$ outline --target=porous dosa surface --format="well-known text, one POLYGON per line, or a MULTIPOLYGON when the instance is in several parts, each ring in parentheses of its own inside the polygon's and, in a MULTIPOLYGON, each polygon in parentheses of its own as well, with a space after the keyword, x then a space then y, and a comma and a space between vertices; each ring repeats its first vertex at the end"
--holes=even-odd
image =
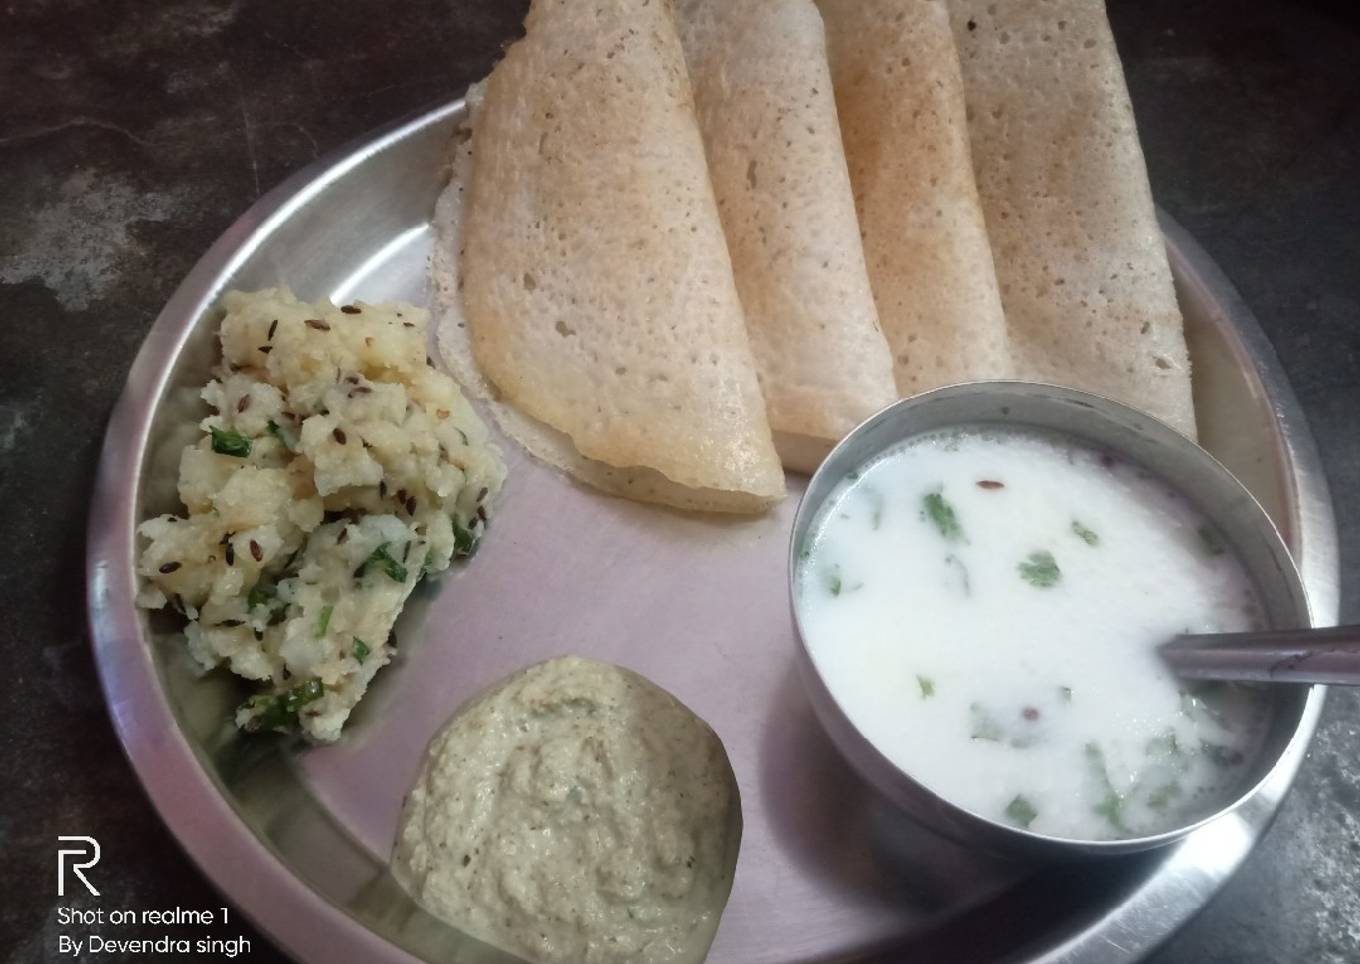
POLYGON ((450 152, 450 178, 436 205, 434 223, 436 238, 429 269, 439 355, 467 395, 480 403, 491 415, 500 429, 536 458, 597 489, 616 496, 687 510, 746 513, 760 512, 770 500, 743 491, 692 488, 673 482, 656 470, 641 467, 619 468, 582 456, 568 436, 523 413, 499 397, 495 387, 482 375, 474 357, 462 299, 461 271, 463 216, 472 160, 471 131, 483 100, 484 82, 470 86, 466 96, 468 117, 455 135, 450 152))
POLYGON ((569 436, 582 456, 617 468, 646 467, 687 488, 740 492, 768 502, 784 495, 783 475, 773 444, 709 177, 671 2, 653 0, 536 0, 526 21, 526 37, 512 46, 491 75, 473 132, 472 173, 464 214, 463 302, 477 364, 505 399, 525 414, 569 436))
POLYGON ((1163 240, 1156 221, 1147 175, 1123 72, 1101 0, 951 0, 951 15, 960 53, 970 120, 973 159, 1020 377, 1060 383, 1108 395, 1160 417, 1193 438, 1195 430, 1188 356, 1163 240))
POLYGON ((939 0, 818 0, 825 24, 841 128, 879 320, 892 350, 898 391, 907 395, 954 382, 1012 375, 1004 319, 986 229, 973 177, 958 60, 947 11, 939 0))
POLYGON ((835 443, 865 418, 897 397, 889 348, 878 326, 840 134, 821 18, 812 0, 679 0, 679 21, 710 171, 776 444, 787 466, 792 459, 783 435, 835 443))

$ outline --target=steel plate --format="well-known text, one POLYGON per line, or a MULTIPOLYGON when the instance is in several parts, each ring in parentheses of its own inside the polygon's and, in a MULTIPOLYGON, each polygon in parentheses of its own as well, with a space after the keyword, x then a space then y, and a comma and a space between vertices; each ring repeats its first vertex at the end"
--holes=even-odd
MULTIPOLYGON (((638 505, 585 491, 505 445, 512 475, 483 550, 468 568, 416 594, 398 626, 400 658, 380 675, 339 746, 293 752, 237 736, 226 717, 242 691, 225 674, 195 679, 173 627, 134 608, 134 524, 151 513, 175 510, 174 479, 179 450, 200 413, 196 393, 215 357, 215 304, 224 289, 289 284, 304 298, 427 301, 425 271, 445 147, 463 105, 456 101, 392 127, 304 170, 258 202, 220 239, 183 282, 147 336, 109 426, 89 528, 89 616, 103 684, 118 733, 157 810, 205 874, 291 955, 315 962, 492 961, 504 957, 428 917, 397 889, 385 869, 399 809, 428 739, 461 700, 503 673, 548 656, 574 651, 631 666, 673 691, 714 725, 728 747, 740 783, 747 826, 734 891, 709 960, 717 962, 807 962, 874 958, 1117 962, 1140 957, 1196 911, 1248 854, 1292 780, 1321 707, 1322 691, 1313 692, 1296 739, 1264 789, 1249 805, 1157 854, 1058 868, 997 863, 933 837, 889 810, 854 777, 819 730, 794 676, 794 648, 783 573, 785 543, 802 481, 791 479, 791 497, 764 519, 713 521, 638 505)), ((1227 280, 1182 230, 1163 222, 1195 364, 1195 391, 1205 444, 1244 480, 1276 519, 1301 566, 1318 622, 1333 623, 1338 612, 1336 538, 1330 502, 1310 434, 1268 343, 1227 280)))

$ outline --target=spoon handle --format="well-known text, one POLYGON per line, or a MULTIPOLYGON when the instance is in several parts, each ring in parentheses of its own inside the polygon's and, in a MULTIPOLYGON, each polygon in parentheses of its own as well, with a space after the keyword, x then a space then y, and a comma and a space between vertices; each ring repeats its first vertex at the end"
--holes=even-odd
POLYGON ((1320 629, 1278 630, 1242 633, 1180 635, 1161 647, 1161 654, 1166 663, 1182 678, 1250 682, 1272 682, 1338 685, 1360 685, 1360 626, 1340 626, 1320 629))

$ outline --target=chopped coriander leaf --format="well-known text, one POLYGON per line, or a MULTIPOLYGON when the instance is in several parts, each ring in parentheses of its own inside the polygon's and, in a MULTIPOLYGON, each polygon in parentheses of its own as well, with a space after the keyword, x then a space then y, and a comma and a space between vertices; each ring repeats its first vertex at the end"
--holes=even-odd
POLYGON ((840 568, 836 567, 827 574, 826 581, 828 590, 833 597, 838 597, 842 593, 843 584, 839 569, 840 568))
POLYGON ((933 679, 918 674, 916 678, 922 699, 927 699, 935 696, 936 687, 933 679))
POLYGON ((361 639, 354 637, 353 648, 353 653, 356 661, 362 664, 371 652, 370 647, 361 639))
POLYGON ((1146 747, 1146 752, 1150 755, 1157 755, 1169 757, 1176 760, 1182 759, 1184 755, 1179 743, 1175 730, 1169 730, 1164 734, 1149 740, 1146 747))
POLYGON ((1000 725, 986 708, 979 703, 972 703, 970 707, 971 730, 970 735, 973 740, 984 740, 992 742, 1001 742, 1004 734, 1000 725))
POLYGON ((334 610, 334 605, 327 605, 322 608, 316 632, 316 637, 321 638, 325 636, 334 610))
POLYGON ((404 583, 408 575, 406 568, 389 554, 387 550, 388 543, 384 543, 374 550, 365 562, 360 568, 362 573, 375 565, 379 566, 386 575, 395 582, 404 583))
POLYGON ((251 697, 242 706, 252 715, 244 726, 249 732, 270 731, 289 732, 296 728, 298 711, 302 707, 321 698, 325 694, 320 679, 312 679, 280 694, 261 693, 251 697))
POLYGON ((1059 686, 1059 694, 1062 701, 1068 703, 1072 702, 1073 694, 1073 689, 1069 686, 1059 686))
POLYGON ((454 555, 458 557, 469 558, 475 554, 478 548, 480 539, 479 535, 469 528, 461 525, 455 517, 453 521, 454 541, 454 555))
POLYGON ((1005 815, 1026 830, 1038 816, 1038 811, 1028 799, 1022 795, 1018 795, 1005 807, 1005 815))
POLYGON ((1184 792, 1178 783, 1172 782, 1157 788, 1149 794, 1146 803, 1149 808, 1158 811, 1164 811, 1173 799, 1184 792))
POLYGON ((1201 741, 1200 747, 1204 757, 1217 767, 1224 768, 1240 765, 1245 759, 1244 755, 1240 750, 1206 741, 1201 741))
POLYGON ((937 491, 926 495, 923 499, 923 506, 926 516, 932 521, 942 537, 948 540, 957 540, 961 538, 963 533, 952 505, 943 497, 942 493, 937 491))
POLYGON ((1121 833, 1128 833, 1130 829, 1123 823, 1122 814, 1124 799, 1114 787, 1109 777, 1105 755, 1099 745, 1093 742, 1087 744, 1084 751, 1087 762, 1103 794, 1101 801, 1093 808, 1093 812, 1105 818, 1115 830, 1121 833))
POLYGON ((215 453, 240 458, 244 458, 250 455, 252 447, 252 442, 251 438, 234 431, 209 427, 212 439, 211 447, 215 453))
POLYGON ((257 607, 263 606, 272 608, 272 603, 276 597, 276 586, 261 579, 250 590, 247 597, 248 608, 252 610, 257 607))
POLYGON ((1232 729, 1229 723, 1222 713, 1200 696, 1195 695, 1183 689, 1180 694, 1181 712, 1192 719, 1201 716, 1206 717, 1214 722, 1224 729, 1232 729))
POLYGON ((1093 547, 1099 544, 1100 538, 1098 534, 1077 520, 1073 520, 1071 527, 1074 534, 1088 545, 1093 547))
POLYGON ((1114 829, 1121 833, 1127 833, 1128 829, 1122 819, 1122 813, 1123 799, 1116 793, 1110 792, 1093 808, 1093 812, 1105 818, 1114 829))
POLYGON ((882 524, 885 507, 885 500, 883 494, 877 489, 866 486, 862 490, 870 510, 870 522, 872 530, 879 530, 882 524))
POLYGON ((971 582, 968 569, 964 563, 953 554, 949 554, 944 561, 949 566, 957 573, 959 587, 965 597, 971 596, 971 582))
POLYGON ((267 425, 267 429, 268 433, 287 449, 291 449, 292 446, 285 435, 282 428, 273 419, 269 419, 267 425))
POLYGON ((1226 549, 1220 537, 1212 527, 1206 525, 1198 528, 1197 533, 1201 541, 1204 550, 1209 557, 1216 557, 1223 555, 1226 549))
POLYGON ((284 705, 282 697, 269 694, 257 694, 246 701, 243 706, 251 715, 244 728, 249 732, 268 731, 285 731, 290 728, 290 724, 295 722, 295 718, 290 716, 284 705))
POLYGON ((1061 572, 1052 554, 1044 549, 1030 554, 1026 560, 1018 565, 1018 571, 1023 579, 1038 588, 1050 588, 1057 584, 1061 576, 1061 572))
POLYGON ((1107 820, 1110 825, 1122 833, 1130 832, 1123 821, 1123 797, 1111 790, 1102 800, 1091 809, 1107 820))

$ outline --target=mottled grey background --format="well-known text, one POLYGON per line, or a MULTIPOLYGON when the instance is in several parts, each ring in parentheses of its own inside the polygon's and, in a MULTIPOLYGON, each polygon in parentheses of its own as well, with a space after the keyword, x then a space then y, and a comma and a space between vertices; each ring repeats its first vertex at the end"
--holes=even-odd
MULTIPOLYGON (((5 0, 0 5, 0 534, 0 635, 6 680, 0 692, 0 952, 8 963, 55 959, 54 838, 61 833, 93 833, 118 855, 99 865, 99 883, 124 906, 213 907, 219 899, 159 825, 121 754, 100 697, 83 622, 83 525, 104 424, 137 346, 163 302, 202 252, 258 196, 300 165, 385 121, 459 92, 489 68, 501 44, 515 34, 524 4, 507 0, 5 0)), ((1110 0, 1157 198, 1202 243, 1239 287, 1275 345, 1312 422, 1335 494, 1342 533, 1345 619, 1360 622, 1360 432, 1360 32, 1349 2, 1110 0)), ((1157 956, 1159 964, 1360 961, 1360 697, 1336 691, 1297 787, 1264 843, 1218 899, 1157 956)), ((283 959, 249 928, 259 963, 283 959)))

